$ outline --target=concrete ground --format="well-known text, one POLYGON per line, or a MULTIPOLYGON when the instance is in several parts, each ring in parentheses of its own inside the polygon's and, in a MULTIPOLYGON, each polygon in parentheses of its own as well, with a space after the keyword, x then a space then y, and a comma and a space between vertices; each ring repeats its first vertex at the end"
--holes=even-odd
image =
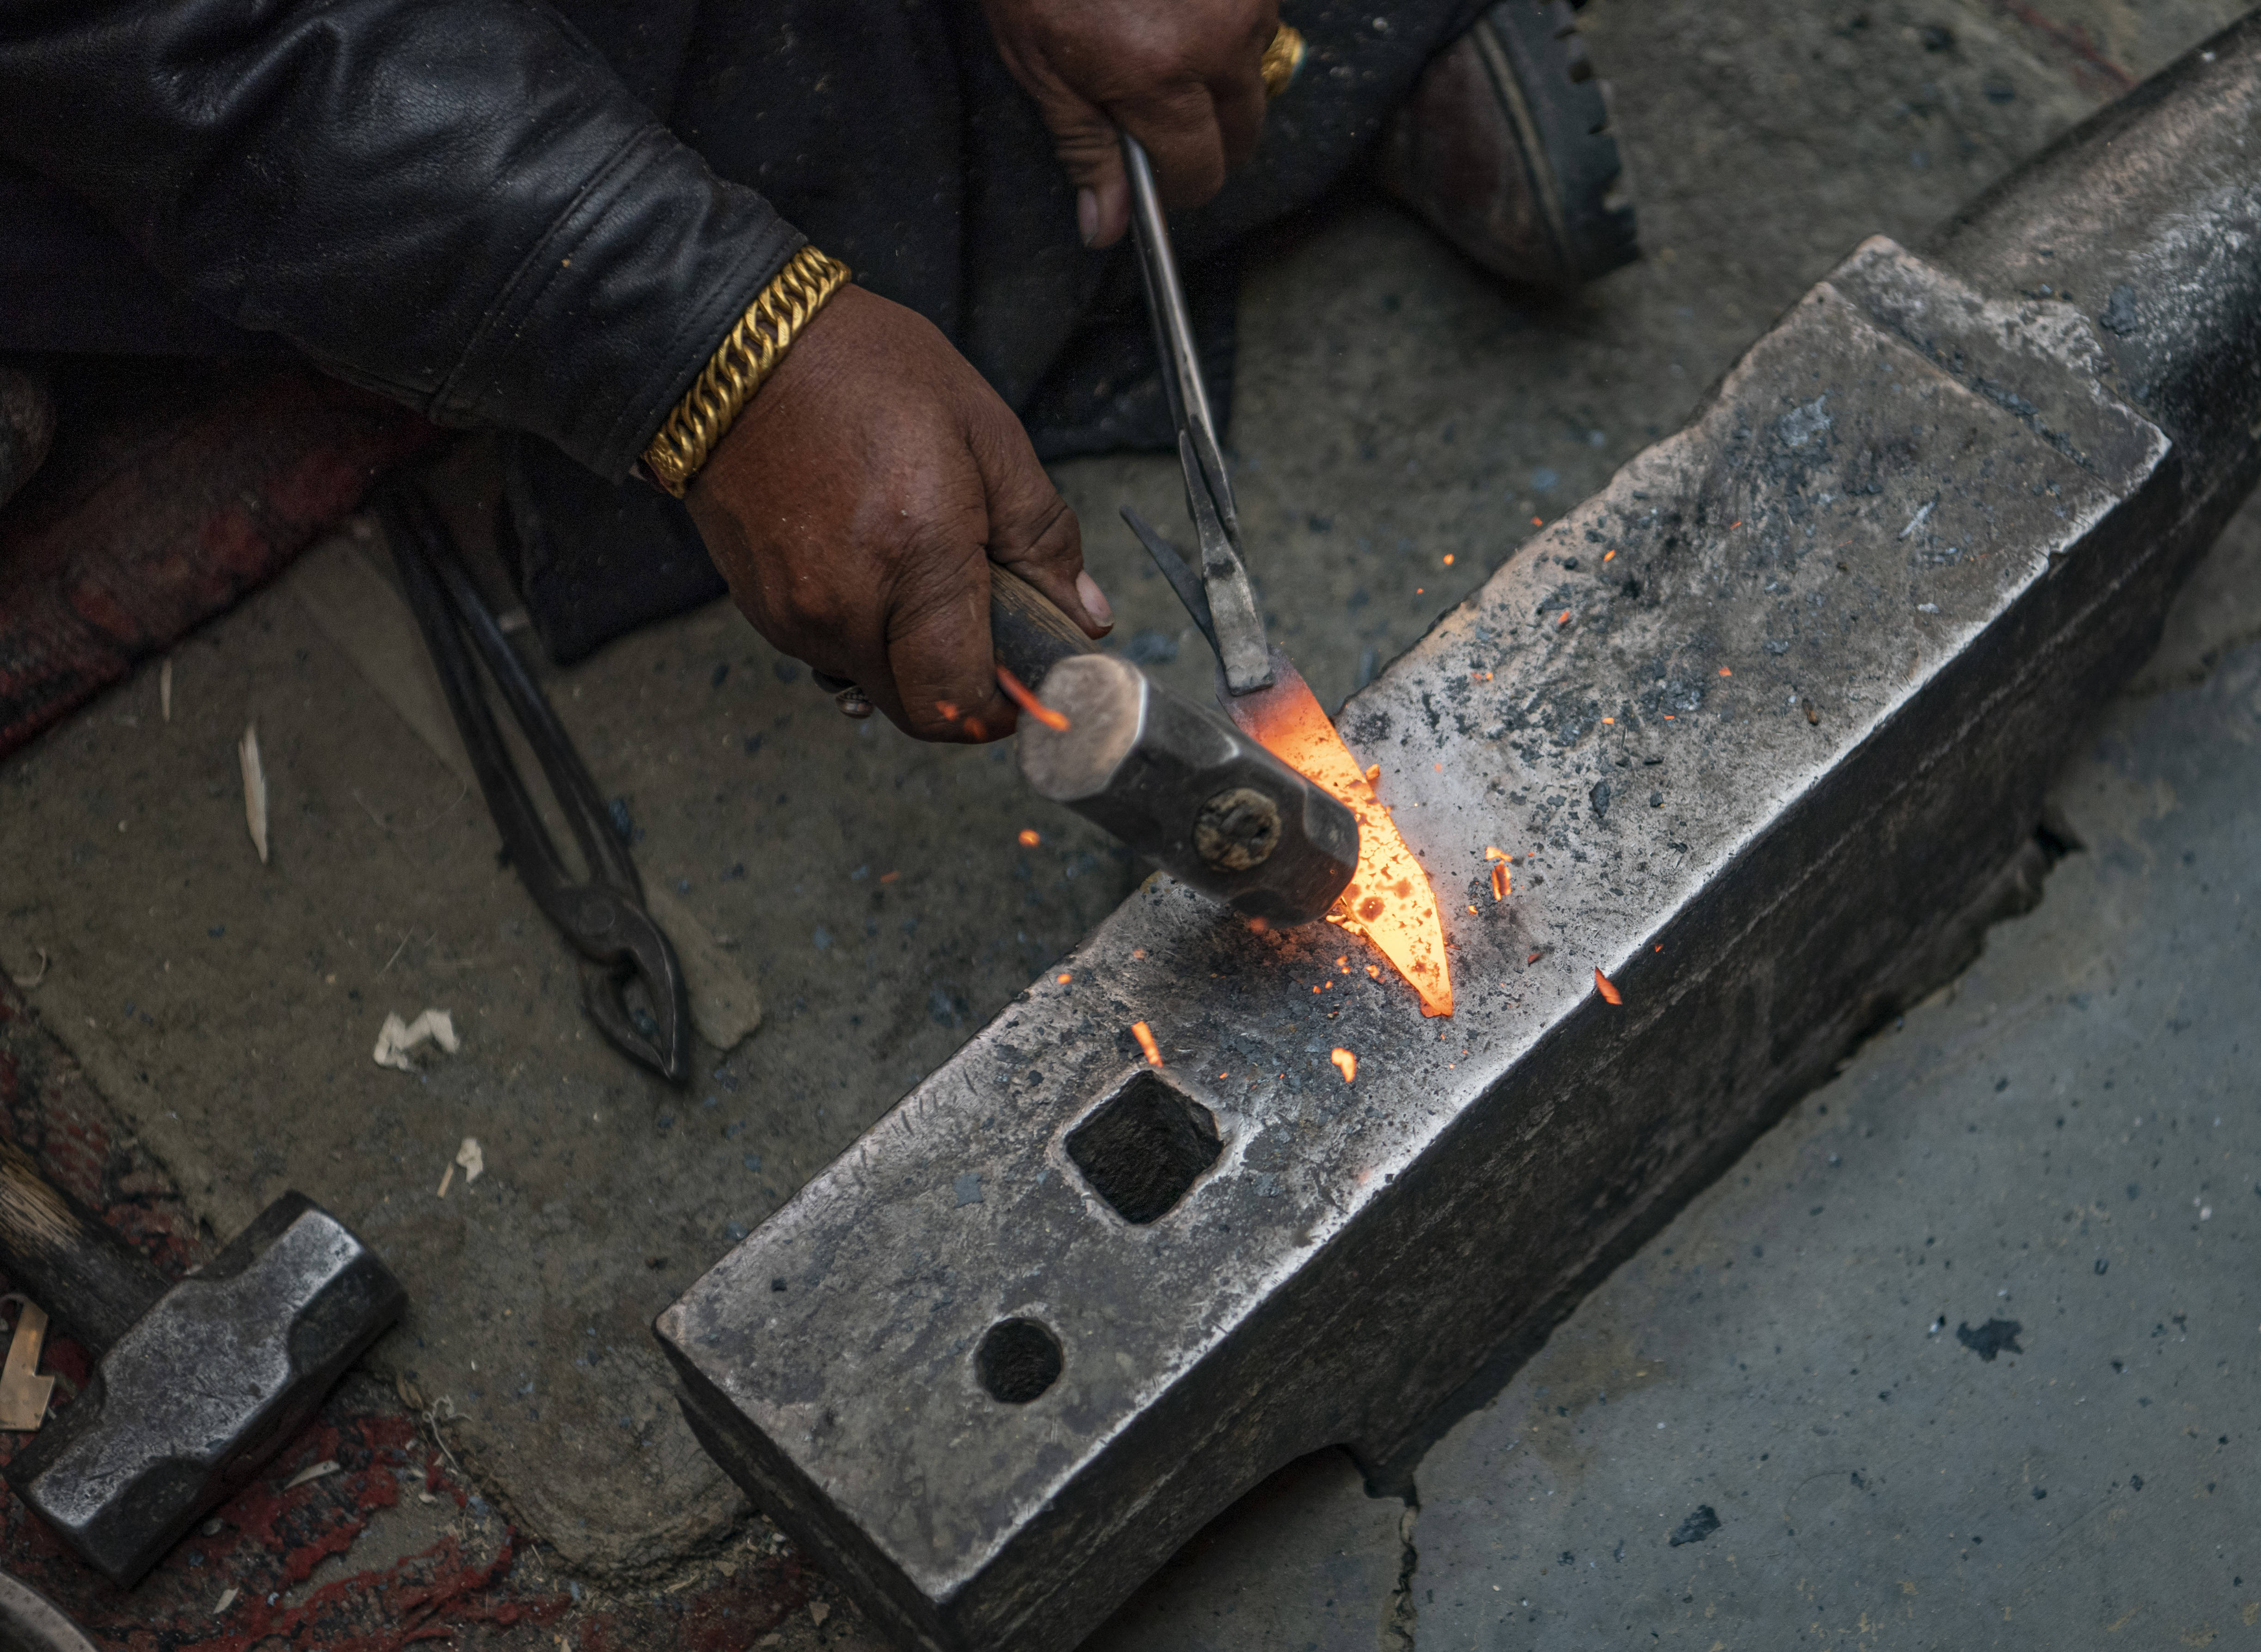
MULTIPOLYGON (((702 935, 710 994, 761 1025, 732 1048, 705 1040, 687 1092, 639 1077, 587 1027, 570 959, 494 857, 495 836, 420 707, 427 691, 370 580, 374 547, 346 538, 175 651, 167 718, 156 664, 0 768, 0 959, 111 1108, 213 1231, 230 1232, 287 1186, 323 1200, 382 1249, 410 1286, 412 1315, 372 1360, 420 1397, 474 1480, 542 1546, 526 1563, 594 1596, 679 1588, 700 1568, 776 1547, 683 1428, 648 1326, 654 1313, 1127 893, 1138 873, 1104 838, 1021 791, 1001 751, 930 751, 837 716, 801 672, 720 607, 650 629, 549 683, 606 794, 622 799, 646 878, 702 935), (370 1060, 380 1022, 449 1009, 464 1044, 401 1074, 370 1060), (235 743, 256 722, 273 799, 272 858, 262 866, 243 830, 235 743), (438 1189, 469 1136, 485 1167, 438 1189)), ((1102 1634, 1104 1647, 1589 1644, 1656 1634, 1744 1644, 1877 1640, 2084 1639, 2100 1591, 2127 1598, 2145 1634, 2235 1622, 2243 1585, 2164 1563, 2233 1540, 2234 1476, 2194 1478, 2232 1404, 2236 1179, 2190 1156, 2250 1151, 2219 1089, 2237 1085, 2236 833, 2250 818, 2251 630, 2261 589, 2233 557, 2155 693, 2114 708, 2107 747, 2066 783, 2079 851, 1970 978, 1817 1095, 1590 1301, 1489 1406, 1459 1422, 1418 1471, 1419 1511, 1366 1497, 1339 1457, 1296 1464, 1217 1524, 1102 1634), (2159 1165, 2103 1122, 2136 1089, 2159 1165)), ((1250 555, 1281 637, 1331 704, 1647 442, 1669 432, 1747 341, 1860 236, 1913 240, 2052 134, 2243 9, 2227 0, 1803 6, 1788 0, 1597 0, 1581 15, 1615 98, 1649 256, 1564 305, 1502 291, 1389 207, 1353 195, 1284 237, 1246 287, 1234 447, 1250 555)), ((1197 640, 1114 515, 1126 499, 1166 525, 1183 508, 1171 464, 1113 458, 1061 468, 1128 647, 1188 688, 1206 682, 1197 640)), ((792 1633, 853 1642, 853 1618, 819 1598, 792 1633)), ((441 478, 474 519, 484 482, 473 449, 441 478)))

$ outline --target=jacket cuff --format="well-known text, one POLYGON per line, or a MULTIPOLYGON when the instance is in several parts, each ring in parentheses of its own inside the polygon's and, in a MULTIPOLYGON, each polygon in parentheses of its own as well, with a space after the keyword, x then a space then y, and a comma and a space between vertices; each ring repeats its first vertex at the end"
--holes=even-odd
POLYGON ((743 313, 806 240, 753 190, 716 178, 697 154, 657 126, 635 135, 598 169, 514 272, 433 398, 427 414, 442 424, 499 424, 538 434, 608 481, 620 482, 743 313))

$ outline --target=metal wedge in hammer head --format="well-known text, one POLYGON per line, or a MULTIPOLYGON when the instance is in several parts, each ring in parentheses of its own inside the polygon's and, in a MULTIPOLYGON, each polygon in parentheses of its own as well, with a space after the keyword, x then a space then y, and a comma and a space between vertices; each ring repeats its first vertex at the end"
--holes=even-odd
POLYGON ((212 1506, 243 1483, 300 1426, 348 1366, 404 1310, 405 1290, 378 1258, 339 1221, 298 1193, 285 1193, 197 1274, 171 1284, 100 1219, 44 1180, 19 1148, 0 1142, 0 1266, 88 1346, 98 1361, 92 1383, 5 1466, 10 1486, 81 1557, 120 1586, 131 1586, 212 1506))

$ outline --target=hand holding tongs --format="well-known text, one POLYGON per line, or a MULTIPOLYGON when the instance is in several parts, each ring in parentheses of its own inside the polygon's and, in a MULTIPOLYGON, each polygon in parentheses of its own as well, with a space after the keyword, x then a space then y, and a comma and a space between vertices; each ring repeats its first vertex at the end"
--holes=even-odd
POLYGON ((584 969, 584 1007, 600 1030, 621 1051, 677 1083, 688 1080, 690 1067, 688 997, 680 964, 670 942, 645 909, 639 876, 565 730, 461 567, 451 535, 427 499, 406 485, 388 489, 377 503, 400 577, 506 853, 535 901, 591 964, 584 969), (574 883, 544 827, 493 718, 466 633, 539 762, 591 873, 586 882, 574 883), (650 1006, 641 1016, 625 995, 630 981, 640 982, 650 1006))
POLYGON ((1230 693, 1241 694, 1270 686, 1273 680, 1264 625, 1242 557, 1237 511, 1221 452, 1166 220, 1149 157, 1137 140, 1125 133, 1120 141, 1131 192, 1131 221, 1157 341, 1163 388, 1176 433, 1188 503, 1200 548, 1198 578, 1175 548, 1126 505, 1122 514, 1216 650, 1230 693))

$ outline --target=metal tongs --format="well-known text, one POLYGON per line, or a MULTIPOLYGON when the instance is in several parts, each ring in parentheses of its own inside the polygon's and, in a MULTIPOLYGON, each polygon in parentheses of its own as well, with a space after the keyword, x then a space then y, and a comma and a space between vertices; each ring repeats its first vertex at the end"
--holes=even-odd
POLYGON ((408 485, 389 487, 377 504, 405 589, 506 851, 535 902, 589 962, 583 967, 585 1009, 607 1038, 627 1055, 679 1084, 690 1076, 689 1017, 685 980, 674 948, 645 908, 639 875, 566 731, 510 645, 462 566, 452 535, 427 499, 408 485), (471 648, 484 664, 535 757, 591 873, 586 881, 575 882, 546 830, 495 722, 471 648), (632 985, 647 1005, 630 1002, 632 985))
POLYGON ((1121 513, 1217 651, 1229 693, 1237 695, 1268 686, 1274 681, 1263 620, 1242 557, 1238 517, 1195 344, 1182 286, 1150 159, 1137 140, 1125 133, 1120 141, 1131 192, 1131 221, 1158 348, 1163 387, 1175 429, 1189 513, 1197 535, 1200 560, 1198 577, 1178 549, 1126 505, 1121 513))

